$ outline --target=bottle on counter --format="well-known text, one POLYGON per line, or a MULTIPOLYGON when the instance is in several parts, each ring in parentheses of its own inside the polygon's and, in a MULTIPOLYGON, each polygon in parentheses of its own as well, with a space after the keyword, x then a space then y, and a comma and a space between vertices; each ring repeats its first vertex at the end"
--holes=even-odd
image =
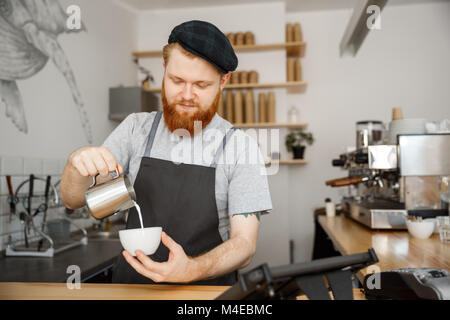
POLYGON ((325 200, 326 214, 327 217, 334 217, 336 213, 335 206, 335 205, 331 200, 330 198, 326 198, 325 200))

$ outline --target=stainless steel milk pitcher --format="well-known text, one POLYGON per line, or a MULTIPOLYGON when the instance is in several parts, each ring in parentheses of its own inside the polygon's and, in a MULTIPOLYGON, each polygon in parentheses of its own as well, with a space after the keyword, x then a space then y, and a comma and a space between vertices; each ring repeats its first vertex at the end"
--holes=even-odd
POLYGON ((93 182, 89 188, 85 193, 85 199, 89 212, 97 219, 102 219, 121 211, 126 210, 134 206, 134 201, 136 201, 136 195, 133 187, 129 179, 126 175, 119 175, 117 169, 115 172, 111 172, 113 179, 98 185, 96 181, 98 174, 93 177, 93 182))

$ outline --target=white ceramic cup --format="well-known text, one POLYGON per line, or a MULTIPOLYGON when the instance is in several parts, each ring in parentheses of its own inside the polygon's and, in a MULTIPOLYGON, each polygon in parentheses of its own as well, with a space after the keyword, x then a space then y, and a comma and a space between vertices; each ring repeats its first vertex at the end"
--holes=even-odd
POLYGON ((161 240, 162 227, 149 227, 147 228, 141 228, 121 230, 119 232, 119 238, 122 245, 124 249, 134 256, 136 256, 135 251, 140 249, 145 255, 150 255, 156 252, 161 240))
POLYGON ((435 219, 424 219, 426 220, 418 221, 414 221, 406 220, 406 224, 409 232, 414 238, 425 239, 429 238, 433 232, 435 227, 435 219))

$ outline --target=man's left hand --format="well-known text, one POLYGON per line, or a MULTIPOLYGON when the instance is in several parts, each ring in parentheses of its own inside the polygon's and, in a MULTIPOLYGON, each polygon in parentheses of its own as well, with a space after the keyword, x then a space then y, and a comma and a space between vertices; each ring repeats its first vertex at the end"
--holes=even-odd
POLYGON ((195 263, 192 258, 188 257, 185 253, 182 247, 164 232, 162 232, 161 237, 162 242, 170 251, 168 261, 164 262, 155 262, 141 251, 136 249, 136 255, 137 259, 133 257, 130 253, 125 250, 122 253, 127 262, 140 274, 145 277, 149 278, 155 282, 170 282, 187 283, 193 281, 198 270, 195 263))

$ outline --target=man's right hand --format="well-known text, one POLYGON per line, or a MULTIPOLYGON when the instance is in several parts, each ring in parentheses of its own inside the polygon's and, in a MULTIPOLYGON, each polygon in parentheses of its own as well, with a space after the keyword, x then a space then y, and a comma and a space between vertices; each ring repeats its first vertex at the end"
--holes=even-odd
POLYGON ((85 177, 90 176, 95 176, 96 174, 100 174, 100 176, 104 177, 108 176, 109 172, 113 172, 117 169, 120 175, 123 173, 123 169, 121 165, 117 162, 115 158, 108 148, 104 147, 99 147, 85 146, 74 151, 70 156, 68 162, 80 175, 85 177))

